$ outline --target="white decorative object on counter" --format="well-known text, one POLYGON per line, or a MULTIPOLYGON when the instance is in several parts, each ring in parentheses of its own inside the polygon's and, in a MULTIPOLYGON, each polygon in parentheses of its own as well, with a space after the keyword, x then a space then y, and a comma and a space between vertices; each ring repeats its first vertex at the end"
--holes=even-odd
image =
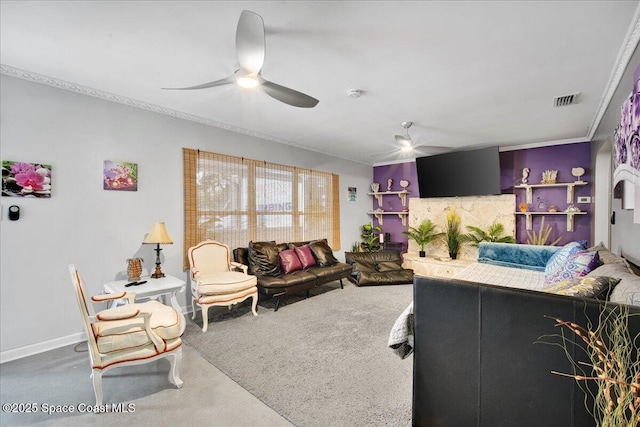
POLYGON ((575 182, 578 183, 582 183, 581 176, 583 176, 585 172, 585 169, 581 167, 574 167, 576 168, 572 168, 571 172, 573 176, 577 178, 575 182))

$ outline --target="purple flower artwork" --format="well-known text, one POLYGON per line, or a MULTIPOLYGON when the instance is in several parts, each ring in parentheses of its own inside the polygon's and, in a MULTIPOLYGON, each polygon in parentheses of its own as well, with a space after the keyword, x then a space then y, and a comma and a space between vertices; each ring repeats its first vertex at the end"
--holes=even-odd
POLYGON ((622 105, 620 117, 620 123, 613 132, 613 167, 614 185, 621 181, 634 181, 634 177, 640 177, 640 67, 639 65, 634 74, 634 80, 633 89, 622 105))
POLYGON ((105 160, 104 162, 103 175, 103 189, 106 190, 129 191, 137 191, 138 175, 138 167, 136 163, 124 162, 116 162, 105 160))
POLYGON ((2 161, 2 196, 15 197, 42 198, 51 198, 51 166, 39 163, 32 163, 8 161, 2 161))

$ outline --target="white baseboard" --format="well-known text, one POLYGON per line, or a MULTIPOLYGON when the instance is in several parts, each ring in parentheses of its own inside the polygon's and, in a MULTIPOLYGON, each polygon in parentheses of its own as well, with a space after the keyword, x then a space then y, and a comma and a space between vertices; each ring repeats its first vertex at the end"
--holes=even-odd
MULTIPOLYGON (((22 347, 1 352, 0 353, 0 364, 52 350, 68 345, 75 344, 86 340, 86 334, 81 332, 74 334, 22 347)), ((186 318, 191 313, 191 307, 183 307, 183 312, 186 318)))
POLYGON ((78 343, 86 340, 86 336, 83 332, 34 344, 18 348, 0 352, 0 364, 14 360, 30 356, 59 348, 65 346, 78 343))

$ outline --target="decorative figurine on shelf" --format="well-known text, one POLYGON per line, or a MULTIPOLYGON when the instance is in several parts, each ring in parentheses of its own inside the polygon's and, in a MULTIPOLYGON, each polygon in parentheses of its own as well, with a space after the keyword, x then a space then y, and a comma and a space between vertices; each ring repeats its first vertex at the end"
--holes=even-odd
POLYGON ((546 205, 543 200, 539 197, 537 197, 538 202, 537 209, 538 212, 545 212, 546 210, 546 205))
POLYGON ((558 171, 556 170, 546 170, 542 172, 542 177, 541 184, 554 184, 556 183, 558 171))
POLYGON ((522 169, 522 178, 521 180, 522 184, 527 184, 528 182, 528 177, 530 172, 530 168, 526 167, 522 169))
POLYGON ((570 204, 565 211, 566 213, 570 213, 581 212, 580 208, 577 207, 572 204, 570 204))
POLYGON ((576 183, 582 183, 581 176, 583 176, 585 172, 585 169, 581 167, 574 167, 576 168, 572 168, 571 172, 573 176, 577 178, 575 182, 576 183))
POLYGON ((371 184, 371 189, 373 193, 377 193, 379 191, 380 185, 379 183, 375 183, 375 182, 371 184))
POLYGON ((554 213, 558 211, 557 207, 554 205, 550 205, 548 211, 554 213))
POLYGON ((392 179, 388 179, 387 186, 387 191, 392 191, 392 187, 393 181, 392 179))
POLYGON ((407 186, 408 188, 409 182, 406 180, 400 180, 400 182, 399 183, 402 189, 402 191, 406 191, 407 186))
POLYGON ((518 204, 519 208, 519 211, 522 212, 527 212, 528 208, 528 207, 527 203, 523 202, 522 202, 518 204))

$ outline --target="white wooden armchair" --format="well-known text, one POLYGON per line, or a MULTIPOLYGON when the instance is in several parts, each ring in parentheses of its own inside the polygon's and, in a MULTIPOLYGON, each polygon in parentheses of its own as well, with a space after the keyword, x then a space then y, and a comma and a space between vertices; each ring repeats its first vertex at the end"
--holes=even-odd
POLYGON ((207 331, 208 323, 208 309, 212 306, 231 306, 252 297, 252 314, 257 317, 256 309, 258 300, 257 277, 247 274, 247 266, 231 261, 230 252, 228 246, 214 240, 206 240, 188 249, 188 257, 190 265, 191 277, 193 320, 196 316, 196 305, 202 308, 203 333, 207 331))
POLYGON ((94 296, 90 299, 95 303, 108 302, 117 299, 125 299, 130 303, 114 308, 103 310, 95 314, 92 306, 87 303, 82 279, 73 264, 69 268, 88 341, 88 349, 92 370, 91 376, 97 405, 101 405, 103 397, 102 388, 102 375, 111 369, 124 366, 141 364, 167 357, 170 363, 169 381, 180 389, 183 383, 179 376, 179 366, 182 355, 180 333, 183 316, 179 315, 176 310, 157 301, 134 303, 135 294, 127 292, 94 296))

